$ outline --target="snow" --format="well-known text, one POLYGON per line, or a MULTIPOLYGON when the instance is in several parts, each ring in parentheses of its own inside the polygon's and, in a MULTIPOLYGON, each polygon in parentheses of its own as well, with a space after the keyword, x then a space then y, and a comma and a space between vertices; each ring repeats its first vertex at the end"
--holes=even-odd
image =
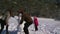
MULTIPOLYGON (((56 21, 54 19, 50 19, 50 18, 38 18, 39 25, 38 25, 38 31, 35 31, 35 29, 34 29, 34 24, 30 25, 30 27, 28 29, 29 29, 29 34, 60 34, 60 21, 56 21)), ((17 34, 17 32, 18 32, 18 34, 21 33, 21 34, 24 34, 23 30, 22 30, 24 26, 25 21, 23 24, 17 27, 20 27, 20 28, 18 28, 18 30, 17 31, 15 31, 15 33, 13 32, 11 34, 17 34), (18 31, 19 29, 20 31, 18 31), (22 28, 20 29, 20 28, 22 28)), ((2 34, 6 33, 4 31, 5 31, 5 27, 3 31, 2 34), (4 33, 3 32, 4 32, 4 33)))

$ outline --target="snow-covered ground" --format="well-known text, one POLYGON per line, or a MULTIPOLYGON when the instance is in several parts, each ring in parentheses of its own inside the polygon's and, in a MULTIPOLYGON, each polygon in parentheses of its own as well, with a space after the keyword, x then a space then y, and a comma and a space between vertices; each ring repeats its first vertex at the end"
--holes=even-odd
MULTIPOLYGON (((54 19, 44 18, 38 18, 39 25, 38 26, 38 31, 34 31, 34 24, 31 25, 28 29, 29 29, 29 33, 32 34, 60 34, 60 21, 55 21, 54 19)), ((24 27, 24 23, 19 27, 23 28, 24 27)), ((5 34, 5 27, 2 33, 3 34, 5 34)), ((17 31, 14 33, 12 32, 11 34, 17 34, 18 31, 17 31)), ((25 33, 22 31, 21 31, 21 34, 25 33)), ((19 33, 18 32, 18 34, 19 34, 19 33)))

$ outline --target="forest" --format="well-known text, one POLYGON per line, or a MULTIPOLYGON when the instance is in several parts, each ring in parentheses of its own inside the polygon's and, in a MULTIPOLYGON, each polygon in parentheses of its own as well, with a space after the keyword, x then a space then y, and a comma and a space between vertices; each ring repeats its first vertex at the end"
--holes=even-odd
POLYGON ((22 6, 25 10, 25 11, 33 16, 35 16, 35 15, 39 17, 52 18, 56 18, 60 19, 60 9, 59 5, 60 7, 59 3, 60 5, 60 0, 0 0, 0 16, 3 12, 4 13, 6 14, 6 10, 9 8, 13 8, 13 10, 15 13, 15 15, 19 8, 20 9, 22 6))

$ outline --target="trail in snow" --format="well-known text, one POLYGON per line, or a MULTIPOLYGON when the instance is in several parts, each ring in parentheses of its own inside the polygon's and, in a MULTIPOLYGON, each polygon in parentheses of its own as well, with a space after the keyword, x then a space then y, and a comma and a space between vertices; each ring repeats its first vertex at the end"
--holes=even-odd
MULTIPOLYGON (((55 21, 54 19, 44 18, 38 18, 39 23, 38 27, 38 31, 34 31, 34 24, 31 25, 28 29, 29 29, 29 33, 32 34, 60 34, 60 21, 55 21)), ((10 33, 13 34, 17 34, 18 30, 17 31, 10 33)), ((24 27, 24 23, 19 27, 23 28, 24 27)), ((5 34, 5 27, 2 33, 3 34, 5 34)), ((24 33, 23 31, 22 34, 24 33)))

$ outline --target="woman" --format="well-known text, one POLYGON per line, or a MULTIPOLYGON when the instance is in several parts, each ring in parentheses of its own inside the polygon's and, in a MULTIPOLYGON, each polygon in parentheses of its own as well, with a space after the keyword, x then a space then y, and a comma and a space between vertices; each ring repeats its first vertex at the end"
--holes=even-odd
POLYGON ((10 34, 17 34, 17 32, 18 20, 15 18, 14 13, 12 10, 9 10, 10 17, 8 19, 7 17, 8 26, 9 24, 8 29, 10 34))

